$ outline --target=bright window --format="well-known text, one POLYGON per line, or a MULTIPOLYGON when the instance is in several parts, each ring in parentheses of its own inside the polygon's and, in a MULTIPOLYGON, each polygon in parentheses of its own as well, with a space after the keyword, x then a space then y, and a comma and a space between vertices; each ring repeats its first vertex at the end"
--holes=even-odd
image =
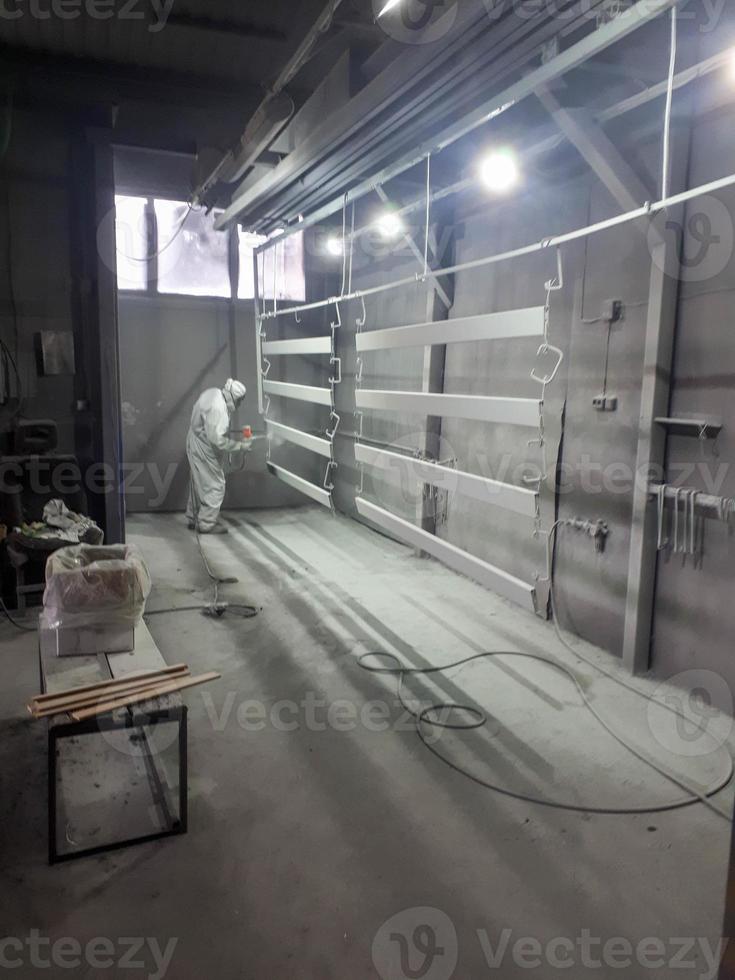
POLYGON ((261 300, 273 300, 275 284, 275 293, 278 300, 305 301, 304 240, 303 231, 281 239, 277 237, 272 239, 272 245, 259 255, 259 290, 261 300))
MULTIPOLYGON (((120 289, 155 292, 162 294, 230 298, 229 249, 230 235, 238 234, 240 272, 237 293, 238 299, 247 300, 255 296, 253 256, 255 249, 269 241, 266 237, 241 230, 215 231, 215 222, 221 211, 194 210, 186 202, 131 196, 117 195, 116 200, 116 224, 118 285, 120 289)), ((258 258, 260 298, 273 301, 274 287, 278 300, 305 301, 304 234, 300 232, 281 239, 273 238, 269 247, 258 258)))
POLYGON ((238 299, 254 299, 254 272, 253 257, 254 249, 266 241, 267 237, 243 231, 238 225, 239 243, 239 263, 240 271, 238 293, 238 299))
POLYGON ((129 290, 143 290, 147 289, 148 273, 148 233, 146 217, 146 199, 138 197, 115 196, 117 277, 119 288, 129 290))
POLYGON ((230 298, 231 293, 228 263, 228 232, 215 231, 214 225, 218 212, 194 211, 185 203, 157 199, 154 203, 158 233, 158 293, 230 298))

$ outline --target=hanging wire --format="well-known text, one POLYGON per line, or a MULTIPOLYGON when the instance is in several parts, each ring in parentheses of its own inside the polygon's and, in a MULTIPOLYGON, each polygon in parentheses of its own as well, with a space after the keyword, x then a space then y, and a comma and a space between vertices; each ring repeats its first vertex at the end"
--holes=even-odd
POLYGON ((677 7, 673 6, 671 12, 671 49, 666 104, 665 112, 663 144, 662 192, 662 196, 665 200, 669 195, 670 185, 670 171, 671 165, 670 161, 671 147, 671 123, 676 65, 677 58, 678 32, 677 7))
POLYGON ((428 259, 429 243, 430 221, 431 197, 431 152, 426 157, 426 198, 425 221, 424 263, 423 278, 426 279, 428 272, 428 259))
MULTIPOLYGON (((354 242, 355 226, 355 202, 353 201, 352 206, 351 223, 351 227, 349 239, 349 265, 348 288, 348 293, 352 293, 353 271, 354 242)), ((343 242, 343 252, 344 250, 344 240, 343 242)))
MULTIPOLYGON (((735 186, 735 172, 727 176, 654 202, 647 202, 641 206, 613 217, 507 251, 432 270, 435 275, 446 276, 473 269, 482 268, 536 254, 626 225, 641 219, 647 219, 670 208, 735 186)), ((372 296, 415 285, 416 273, 343 296, 343 300, 357 299, 359 295, 372 296)), ((302 311, 326 308, 333 303, 333 297, 286 308, 280 311, 281 315, 302 311)), ((259 319, 270 319, 274 314, 262 313, 259 319)))
POLYGON ((342 217, 342 235, 341 239, 342 247, 342 280, 340 292, 340 296, 344 296, 346 291, 347 273, 347 254, 345 245, 347 220, 346 218, 348 195, 346 192, 343 198, 342 217))

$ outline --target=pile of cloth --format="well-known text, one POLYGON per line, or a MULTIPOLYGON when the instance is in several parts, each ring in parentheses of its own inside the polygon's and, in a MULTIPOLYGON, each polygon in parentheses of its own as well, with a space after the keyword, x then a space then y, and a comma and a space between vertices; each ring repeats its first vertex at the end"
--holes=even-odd
POLYGON ((91 518, 72 512, 60 499, 54 499, 45 504, 42 522, 24 523, 15 531, 26 538, 48 541, 60 541, 76 544, 85 543, 99 546, 103 540, 103 532, 91 518))

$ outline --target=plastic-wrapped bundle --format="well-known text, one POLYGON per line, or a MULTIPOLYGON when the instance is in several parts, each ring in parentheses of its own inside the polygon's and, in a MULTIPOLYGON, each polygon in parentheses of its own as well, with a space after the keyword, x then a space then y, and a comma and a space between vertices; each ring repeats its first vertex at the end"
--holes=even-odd
POLYGON ((140 623, 151 588, 150 575, 139 551, 132 545, 95 546, 89 545, 77 545, 57 550, 47 561, 44 600, 44 616, 46 627, 53 628, 108 627, 112 625, 134 627, 140 623))

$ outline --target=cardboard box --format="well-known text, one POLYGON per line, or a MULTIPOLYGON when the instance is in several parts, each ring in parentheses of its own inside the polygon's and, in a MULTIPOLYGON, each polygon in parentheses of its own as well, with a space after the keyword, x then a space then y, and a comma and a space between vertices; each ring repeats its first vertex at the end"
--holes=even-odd
POLYGON ((118 625, 50 628, 42 615, 39 620, 43 646, 45 650, 61 657, 72 656, 92 656, 133 651, 135 646, 135 631, 133 626, 118 625))

